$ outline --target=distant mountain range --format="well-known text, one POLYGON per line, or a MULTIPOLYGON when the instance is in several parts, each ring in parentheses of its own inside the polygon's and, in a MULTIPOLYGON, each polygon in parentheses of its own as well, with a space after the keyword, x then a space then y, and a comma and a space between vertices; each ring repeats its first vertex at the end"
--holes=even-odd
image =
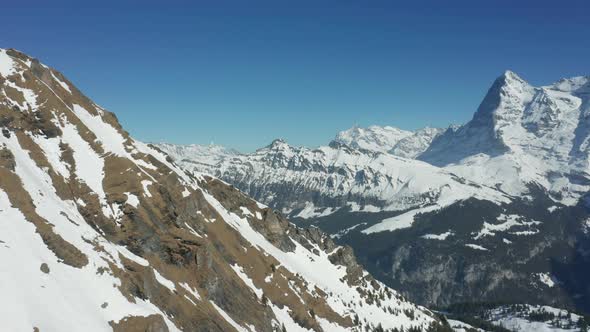
POLYGON ((313 149, 292 146, 279 139, 253 153, 243 154, 216 146, 182 146, 159 144, 179 165, 195 174, 209 174, 220 178, 293 219, 301 225, 314 225, 327 232, 339 243, 351 245, 366 268, 387 284, 401 290, 412 299, 422 304, 442 306, 475 300, 556 305, 590 311, 590 280, 586 277, 590 271, 590 224, 586 199, 590 186, 589 162, 590 120, 590 77, 563 79, 549 86, 533 87, 510 70, 495 80, 470 122, 444 129, 426 128, 412 132, 387 126, 355 127, 339 133, 329 145, 313 149))
POLYGON ((377 126, 371 126, 367 128, 354 127, 341 132, 337 135, 334 141, 358 149, 388 153, 401 157, 413 159, 422 154, 429 147, 433 140, 446 130, 441 128, 432 128, 428 127, 414 131, 407 131, 388 126, 383 127, 377 126))

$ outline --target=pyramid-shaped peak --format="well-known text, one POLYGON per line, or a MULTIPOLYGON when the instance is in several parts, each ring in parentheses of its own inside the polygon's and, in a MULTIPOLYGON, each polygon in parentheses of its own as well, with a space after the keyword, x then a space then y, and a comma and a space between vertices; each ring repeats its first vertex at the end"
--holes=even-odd
POLYGON ((524 79, 514 72, 510 70, 506 70, 498 79, 498 80, 503 82, 503 85, 520 84, 528 84, 524 79))
POLYGON ((267 148, 272 149, 282 149, 289 146, 285 139, 281 138, 275 138, 267 147, 267 148))
POLYGON ((503 74, 504 77, 508 77, 513 78, 520 79, 520 76, 513 71, 511 70, 505 70, 503 74))

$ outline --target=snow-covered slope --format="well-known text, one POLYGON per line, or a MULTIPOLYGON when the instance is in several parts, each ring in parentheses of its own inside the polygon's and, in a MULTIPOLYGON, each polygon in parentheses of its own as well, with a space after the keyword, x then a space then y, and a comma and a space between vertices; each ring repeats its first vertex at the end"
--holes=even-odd
POLYGON ((405 329, 412 327, 425 328, 437 322, 430 312, 407 301, 397 293, 374 279, 357 264, 350 248, 338 246, 318 230, 297 228, 271 209, 259 204, 232 187, 216 179, 186 173, 171 162, 169 157, 157 149, 133 139, 123 130, 114 116, 84 96, 62 74, 15 50, 0 50, 0 260, 2 264, 0 271, 0 320, 5 331, 111 331, 319 331, 360 331, 377 327, 405 329))
POLYGON ((203 173, 214 174, 218 164, 241 154, 237 151, 218 145, 200 145, 196 144, 186 145, 177 145, 162 143, 157 145, 169 155, 173 159, 187 164, 194 163, 199 164, 194 167, 202 170, 203 173), (186 156, 191 156, 191 158, 186 158, 186 156))
MULTIPOLYGON (((284 213, 303 218, 309 218, 328 215, 344 207, 350 210, 372 212, 411 210, 400 217, 406 219, 402 222, 387 220, 383 225, 372 228, 367 232, 389 229, 409 227, 412 221, 411 215, 427 210, 432 211, 461 200, 474 197, 500 203, 509 201, 509 197, 493 189, 467 182, 443 170, 420 161, 397 157, 390 154, 353 149, 348 146, 334 142, 329 146, 324 146, 314 150, 290 146, 282 140, 275 140, 272 144, 253 153, 222 160, 214 167, 214 175, 219 177, 252 195, 264 203, 281 209, 284 213)), ((198 155, 184 155, 177 160, 184 168, 199 172, 205 171, 198 155)), ((170 146, 160 145, 167 152, 170 146)))
MULTIPOLYGON (((572 332, 583 331, 583 324, 584 318, 580 315, 565 310, 547 306, 523 304, 519 305, 503 306, 485 311, 484 318, 496 325, 512 331, 533 332, 563 332, 570 331, 572 332)), ((585 322, 586 326, 589 323, 585 322)))
POLYGON ((356 126, 336 134, 334 141, 336 142, 350 146, 354 148, 372 151, 386 152, 393 148, 399 141, 412 135, 412 132, 389 126, 372 126, 365 128, 356 126))
POLYGON ((374 126, 376 125, 365 128, 356 126, 347 130, 338 133, 334 141, 357 149, 378 152, 388 152, 394 155, 406 158, 414 158, 424 152, 429 146, 433 139, 445 131, 444 129, 427 127, 414 131, 408 131, 389 126, 374 126))
MULTIPOLYGON (((501 305, 501 306, 486 304, 474 304, 470 306, 457 305, 450 308, 451 312, 446 313, 455 318, 458 310, 460 312, 457 318, 466 317, 470 320, 476 323, 486 322, 509 331, 534 332, 540 331, 545 332, 585 332, 589 326, 588 318, 570 311, 549 306, 522 304, 501 305), (478 320, 472 320, 475 316, 478 320)), ((463 328, 464 331, 469 329, 469 325, 457 320, 449 320, 450 325, 457 330, 463 328)), ((484 329, 472 327, 471 328, 480 331, 484 331, 484 329)))
MULTIPOLYGON (((427 150, 433 140, 447 129, 426 127, 415 131, 410 135, 398 141, 388 152, 394 155, 406 158, 415 158, 427 150)), ((448 129, 453 131, 453 126, 448 129)))
POLYGON ((512 72, 508 71, 496 80, 471 121, 455 131, 448 131, 436 138, 426 152, 421 155, 419 159, 440 166, 456 174, 489 186, 496 186, 513 195, 529 194, 530 183, 537 185, 548 191, 553 199, 568 205, 575 204, 590 188, 588 142, 590 132, 588 121, 590 113, 590 81, 588 77, 579 77, 562 80, 552 85, 541 87, 534 87, 512 72))

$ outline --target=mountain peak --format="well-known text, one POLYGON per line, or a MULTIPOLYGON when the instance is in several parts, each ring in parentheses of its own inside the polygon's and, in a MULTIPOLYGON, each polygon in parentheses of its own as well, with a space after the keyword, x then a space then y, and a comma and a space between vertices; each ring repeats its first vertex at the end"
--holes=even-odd
POLYGON ((522 81, 524 81, 520 76, 513 71, 511 70, 505 70, 503 74, 500 76, 506 79, 522 81))
POLYGON ((356 126, 349 129, 339 132, 333 140, 339 143, 353 147, 373 151, 382 152, 386 152, 395 146, 395 144, 402 139, 412 135, 412 132, 389 126, 378 126, 374 125, 364 128, 356 126))
POLYGON ((268 146, 270 148, 277 148, 282 147, 288 144, 285 139, 281 138, 276 138, 278 139, 274 139, 268 146))
POLYGON ((529 86, 528 82, 524 80, 521 76, 510 70, 506 70, 502 75, 497 78, 492 87, 497 86, 498 90, 503 92, 505 94, 509 94, 523 89, 523 87, 529 86))
POLYGON ((525 80, 512 71, 506 70, 501 76, 496 79, 488 91, 474 116, 473 120, 481 124, 487 123, 491 124, 493 123, 491 115, 500 112, 508 112, 519 109, 518 105, 531 98, 533 87, 528 84, 525 80))

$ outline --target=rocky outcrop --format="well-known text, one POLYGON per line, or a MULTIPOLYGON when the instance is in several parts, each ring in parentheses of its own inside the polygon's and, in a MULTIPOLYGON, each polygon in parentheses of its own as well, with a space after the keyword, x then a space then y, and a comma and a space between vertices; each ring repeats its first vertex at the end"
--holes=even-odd
POLYGON ((170 332, 162 316, 158 315, 151 315, 146 317, 137 317, 133 316, 127 317, 123 319, 118 323, 110 322, 113 329, 113 332, 170 332))

